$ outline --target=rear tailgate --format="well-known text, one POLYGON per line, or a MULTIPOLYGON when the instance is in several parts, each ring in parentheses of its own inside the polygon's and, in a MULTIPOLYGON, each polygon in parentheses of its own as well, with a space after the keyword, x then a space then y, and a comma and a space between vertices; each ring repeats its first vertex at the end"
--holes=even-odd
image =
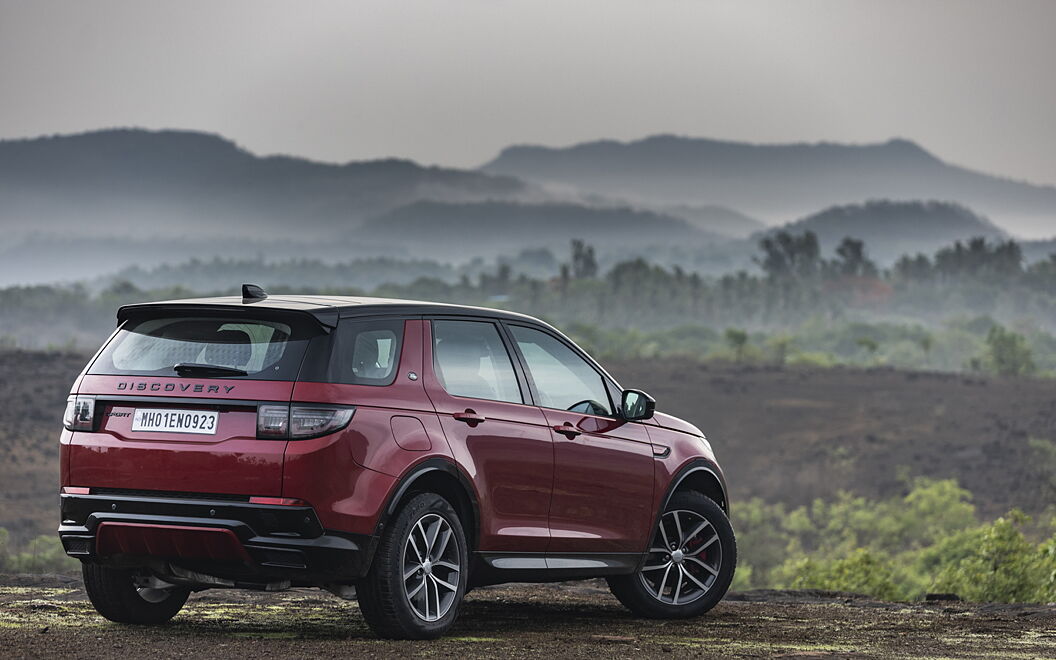
POLYGON ((280 404, 279 410, 287 409, 300 366, 310 343, 326 334, 315 318, 300 313, 226 305, 189 305, 176 309, 147 305, 119 315, 123 323, 91 363, 79 382, 74 405, 93 412, 92 419, 69 424, 67 485, 97 490, 144 491, 208 495, 281 496, 284 453, 287 445, 285 430, 258 432, 258 410, 262 404, 280 404))
POLYGON ((287 441, 256 438, 257 402, 289 403, 294 383, 287 381, 262 381, 235 379, 88 375, 80 383, 79 396, 95 395, 96 432, 73 432, 69 449, 69 485, 122 490, 277 496, 281 495, 283 459, 287 441), (137 418, 136 428, 165 426, 171 430, 132 430, 137 418))

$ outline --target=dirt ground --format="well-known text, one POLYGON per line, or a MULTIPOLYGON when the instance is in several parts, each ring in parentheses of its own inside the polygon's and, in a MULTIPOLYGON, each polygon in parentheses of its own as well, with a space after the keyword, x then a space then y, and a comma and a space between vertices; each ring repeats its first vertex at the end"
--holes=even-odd
POLYGON ((62 427, 62 417, 70 387, 88 359, 85 355, 19 351, 0 351, 0 527, 8 529, 14 544, 19 545, 40 534, 54 533, 57 527, 59 464, 58 438, 62 427))
POLYGON ((1002 378, 981 375, 850 368, 818 369, 707 365, 670 360, 629 362, 610 365, 624 387, 641 387, 656 397, 658 409, 692 421, 708 435, 730 484, 735 526, 737 501, 752 496, 797 506, 845 490, 870 498, 886 498, 907 492, 906 477, 954 478, 971 492, 981 518, 992 519, 1015 507, 1037 515, 1056 502, 1056 463, 1051 452, 1038 451, 1038 443, 1056 443, 1056 379, 1002 378))
POLYGON ((490 658, 669 657, 735 658, 774 657, 819 658, 858 657, 907 658, 1056 658, 1056 606, 987 605, 975 606, 954 602, 918 604, 882 603, 850 595, 818 592, 750 592, 734 594, 703 618, 680 621, 653 621, 634 618, 597 582, 481 588, 469 594, 453 633, 435 643, 376 640, 360 618, 355 604, 315 590, 296 590, 275 594, 235 591, 212 591, 193 595, 184 610, 166 626, 147 628, 114 624, 101 619, 86 600, 79 580, 50 576, 0 576, 0 655, 7 657, 132 658, 207 657, 211 658, 430 657, 490 658))
MULTIPOLYGON (((607 363, 624 386, 644 388, 657 398, 659 409, 692 421, 708 434, 730 483, 735 526, 738 501, 755 496, 796 506, 844 489, 869 497, 886 498, 906 491, 900 475, 954 478, 971 491, 982 518, 993 518, 1016 506, 1036 515, 1056 501, 1056 464, 1031 446, 1031 439, 1056 443, 1056 380, 986 378, 978 376, 888 370, 769 368, 690 364, 676 360, 607 363)), ((53 534, 57 521, 58 456, 57 439, 68 389, 88 358, 83 355, 0 350, 0 526, 8 529, 16 546, 40 534, 53 534)))

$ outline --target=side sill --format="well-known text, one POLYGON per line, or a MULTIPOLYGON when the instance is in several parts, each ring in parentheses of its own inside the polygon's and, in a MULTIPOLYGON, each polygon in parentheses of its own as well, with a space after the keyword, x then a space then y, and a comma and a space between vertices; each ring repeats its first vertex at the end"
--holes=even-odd
POLYGON ((559 554, 537 553, 508 553, 478 552, 474 555, 474 564, 471 581, 476 586, 514 582, 548 582, 583 579, 633 573, 642 559, 641 553, 579 553, 559 554))

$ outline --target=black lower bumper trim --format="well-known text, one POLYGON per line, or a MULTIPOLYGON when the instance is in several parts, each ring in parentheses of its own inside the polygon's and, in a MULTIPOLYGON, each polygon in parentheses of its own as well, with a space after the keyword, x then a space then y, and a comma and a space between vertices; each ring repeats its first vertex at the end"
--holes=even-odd
POLYGON ((260 505, 240 502, 134 496, 62 494, 61 499, 62 523, 58 531, 65 550, 69 556, 92 562, 132 565, 139 561, 146 565, 168 562, 210 575, 260 579, 286 579, 298 584, 319 584, 355 580, 366 574, 376 543, 375 537, 324 530, 312 507, 303 506, 260 505), (175 557, 102 557, 95 550, 96 529, 103 522, 219 528, 232 531, 246 550, 253 562, 223 562, 175 557))

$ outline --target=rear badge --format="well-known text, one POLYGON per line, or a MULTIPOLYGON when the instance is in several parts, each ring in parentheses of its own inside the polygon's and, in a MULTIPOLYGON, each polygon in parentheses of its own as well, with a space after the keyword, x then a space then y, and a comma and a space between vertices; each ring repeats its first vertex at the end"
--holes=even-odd
POLYGON ((117 383, 117 390, 156 391, 174 392, 215 393, 220 393, 222 388, 224 394, 230 393, 235 387, 234 385, 207 385, 200 383, 195 384, 189 383, 153 383, 128 381, 117 383))

